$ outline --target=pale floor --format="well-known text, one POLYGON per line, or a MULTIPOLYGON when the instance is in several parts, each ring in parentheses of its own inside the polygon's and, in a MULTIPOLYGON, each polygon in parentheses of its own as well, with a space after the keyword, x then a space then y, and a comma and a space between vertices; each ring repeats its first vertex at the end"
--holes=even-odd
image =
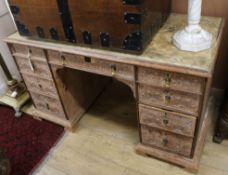
MULTIPOLYGON (((77 130, 76 133, 66 133, 62 140, 60 142, 51 152, 49 156, 35 172, 36 175, 188 175, 192 174, 176 166, 151 158, 140 156, 135 153, 135 147, 139 140, 136 119, 136 113, 133 100, 129 96, 129 91, 124 87, 115 85, 107 89, 91 109, 85 115, 81 121, 77 130)), ((212 128, 208 135, 204 151, 201 161, 201 165, 198 174, 201 175, 228 175, 228 141, 225 141, 220 145, 212 143, 212 128)))

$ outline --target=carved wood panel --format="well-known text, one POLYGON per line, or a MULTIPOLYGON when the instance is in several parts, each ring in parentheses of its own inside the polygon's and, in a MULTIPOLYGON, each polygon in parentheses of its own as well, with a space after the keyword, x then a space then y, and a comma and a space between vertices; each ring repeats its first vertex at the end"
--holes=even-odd
POLYGON ((32 98, 36 108, 41 111, 44 112, 54 115, 54 116, 66 119, 65 117, 65 113, 64 112, 61 104, 58 98, 55 98, 46 96, 36 93, 32 92, 32 93, 30 92, 32 98))
POLYGON ((36 76, 45 78, 52 79, 51 73, 48 65, 47 62, 46 62, 39 60, 29 59, 29 57, 27 58, 19 56, 16 56, 14 55, 16 61, 19 68, 22 73, 35 75, 36 76))
POLYGON ((196 118, 194 117, 181 114, 167 111, 155 108, 149 107, 147 107, 143 105, 139 105, 139 113, 140 123, 148 126, 162 129, 178 134, 179 134, 187 136, 194 137, 195 130, 196 124, 196 118))
POLYGON ((189 114, 197 116, 199 115, 201 102, 201 96, 199 95, 186 93, 170 90, 163 89, 150 86, 142 84, 139 84, 139 101, 140 103, 154 106, 171 110, 174 110, 185 113, 185 114, 189 114))
POLYGON ((192 148, 193 139, 192 138, 184 137, 179 135, 173 134, 160 130, 148 127, 142 125, 141 129, 142 133, 142 140, 143 144, 153 146, 169 151, 177 153, 184 156, 190 157, 191 152, 192 148))
POLYGON ((30 75, 22 74, 24 80, 29 91, 40 93, 43 93, 49 96, 54 97, 58 97, 58 95, 55 85, 53 81, 41 78, 38 78, 30 75))
POLYGON ((158 70, 145 68, 139 67, 138 72, 138 81, 141 83, 149 84, 149 85, 177 90, 195 93, 200 94, 202 94, 204 90, 205 86, 205 79, 198 77, 182 74, 175 73, 171 72, 161 71, 158 70))
POLYGON ((100 74, 102 75, 124 79, 133 81, 135 79, 134 74, 134 66, 126 64, 122 64, 120 63, 103 60, 91 57, 86 57, 79 55, 63 53, 62 54, 58 52, 54 51, 48 51, 48 59, 50 63, 52 63, 67 66, 78 69, 82 69, 82 70, 100 74))

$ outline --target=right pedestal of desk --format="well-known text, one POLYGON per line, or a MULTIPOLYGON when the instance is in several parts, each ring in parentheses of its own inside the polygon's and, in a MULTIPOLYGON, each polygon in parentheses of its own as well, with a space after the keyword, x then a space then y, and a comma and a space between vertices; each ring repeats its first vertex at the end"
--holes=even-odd
POLYGON ((199 140, 201 136, 207 129, 205 126, 206 120, 206 116, 201 114, 205 113, 204 109, 208 99, 208 93, 207 86, 210 87, 210 80, 208 79, 196 76, 192 76, 184 74, 139 67, 137 76, 138 102, 139 111, 140 143, 137 147, 137 152, 157 157, 164 160, 177 164, 192 170, 198 170, 198 163, 195 159, 200 156, 198 152, 204 141, 204 136, 199 140))

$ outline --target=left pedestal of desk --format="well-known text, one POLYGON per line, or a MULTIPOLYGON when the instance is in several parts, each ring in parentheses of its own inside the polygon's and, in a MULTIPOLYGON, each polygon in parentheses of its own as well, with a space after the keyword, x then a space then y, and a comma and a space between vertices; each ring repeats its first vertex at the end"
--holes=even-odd
MULTIPOLYGON (((64 83, 69 77, 71 75, 66 72, 66 74, 60 76, 64 77, 61 85, 57 76, 58 73, 53 70, 49 64, 44 49, 30 46, 31 45, 13 44, 8 43, 8 45, 14 58, 21 75, 25 83, 33 102, 33 107, 27 110, 27 114, 28 113, 35 117, 51 121, 61 125, 72 131, 75 126, 88 107, 89 102, 82 104, 75 103, 76 99, 68 99, 71 97, 68 91, 70 82, 64 83), (79 109, 75 110, 75 114, 69 110, 75 109, 79 109), (65 100, 65 98, 68 94, 69 98, 65 100), (69 109, 68 106, 72 106, 69 109), (77 111, 83 109, 79 112, 77 111)), ((79 73, 77 76, 71 76, 74 77, 78 77, 79 82, 81 78, 79 73)), ((74 81, 72 85, 82 84, 74 81)), ((80 97, 85 99, 86 102, 87 96, 83 97, 80 97)), ((91 82, 88 78, 86 83, 91 82)), ((95 99, 89 99, 91 102, 95 99)), ((95 93, 99 94, 100 90, 95 93)), ((90 88, 94 88, 91 84, 90 88)), ((82 92, 75 92, 79 94, 82 92)))

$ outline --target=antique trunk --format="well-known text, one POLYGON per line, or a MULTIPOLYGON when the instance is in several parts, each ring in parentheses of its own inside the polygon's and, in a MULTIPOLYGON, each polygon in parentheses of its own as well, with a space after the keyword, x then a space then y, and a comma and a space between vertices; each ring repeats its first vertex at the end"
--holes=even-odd
POLYGON ((8 0, 20 34, 26 36, 43 38, 70 42, 88 46, 121 50, 132 51, 141 53, 158 29, 160 28, 167 18, 170 12, 171 0, 115 0, 111 1, 103 0, 50 0, 46 1, 28 0, 24 1, 20 0, 8 0))

